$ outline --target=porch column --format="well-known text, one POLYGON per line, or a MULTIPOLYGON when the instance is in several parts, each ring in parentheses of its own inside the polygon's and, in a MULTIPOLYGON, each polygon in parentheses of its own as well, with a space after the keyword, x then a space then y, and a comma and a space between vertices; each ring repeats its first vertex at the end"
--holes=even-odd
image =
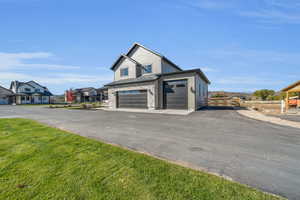
POLYGON ((286 92, 286 113, 289 109, 289 92, 286 92))
POLYGON ((297 108, 300 108, 300 91, 298 94, 299 99, 298 97, 297 104, 297 108))

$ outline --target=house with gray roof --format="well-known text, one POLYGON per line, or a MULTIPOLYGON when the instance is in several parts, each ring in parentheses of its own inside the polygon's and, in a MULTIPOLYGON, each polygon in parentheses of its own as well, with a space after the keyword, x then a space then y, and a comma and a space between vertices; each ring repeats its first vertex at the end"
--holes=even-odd
POLYGON ((71 89, 66 91, 65 94, 65 102, 72 103, 78 103, 97 102, 101 102, 107 100, 107 88, 105 87, 103 87, 96 89, 93 87, 87 87, 85 88, 71 89))
POLYGON ((194 111, 202 107, 207 106, 208 102, 208 86, 210 82, 204 73, 199 69, 183 70, 173 62, 164 56, 137 43, 135 43, 126 54, 121 54, 111 67, 111 70, 114 71, 114 81, 105 85, 108 89, 108 95, 109 107, 113 109, 124 108, 158 109, 184 109, 194 111))
POLYGON ((0 105, 12 104, 10 103, 12 103, 13 95, 14 95, 12 91, 1 86, 0 87, 0 105))
POLYGON ((14 93, 14 102, 12 103, 21 104, 47 104, 51 103, 51 96, 53 96, 51 92, 49 91, 47 87, 43 86, 38 83, 34 81, 24 82, 16 81, 12 81, 10 86, 10 90, 14 93))

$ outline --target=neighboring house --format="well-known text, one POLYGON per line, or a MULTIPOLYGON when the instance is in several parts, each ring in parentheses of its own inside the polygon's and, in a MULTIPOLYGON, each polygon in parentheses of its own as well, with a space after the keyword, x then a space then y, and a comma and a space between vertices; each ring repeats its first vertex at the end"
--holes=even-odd
POLYGON ((108 99, 108 88, 106 87, 103 87, 96 89, 97 93, 97 101, 107 101, 108 99))
POLYGON ((285 109, 287 113, 288 112, 290 108, 291 110, 296 109, 300 109, 300 80, 298 81, 283 89, 281 91, 286 93, 285 105, 285 109))
POLYGON ((51 103, 51 96, 53 96, 51 92, 45 87, 41 85, 34 81, 25 82, 13 81, 12 81, 10 86, 10 90, 14 93, 14 99, 13 103, 20 104, 47 104, 51 103))
POLYGON ((0 87, 0 105, 5 105, 10 104, 12 103, 13 95, 14 95, 12 91, 1 86, 0 87))
POLYGON ((65 96, 65 101, 69 103, 76 103, 91 102, 104 101, 107 96, 107 88, 102 88, 96 89, 92 87, 87 87, 89 88, 82 88, 71 90, 73 89, 66 91, 65 96))
POLYGON ((96 89, 91 87, 87 87, 89 88, 84 88, 76 89, 73 91, 74 97, 75 95, 75 100, 77 103, 86 102, 94 102, 96 101, 97 93, 96 89))
POLYGON ((171 61, 162 55, 147 48, 139 44, 135 43, 127 54, 120 56, 112 66, 111 68, 114 72, 114 81, 106 85, 108 89, 109 107, 114 109, 117 108, 132 108, 155 109, 185 109, 194 111, 202 107, 207 106, 208 102, 208 85, 210 82, 203 72, 199 69, 183 70, 171 61))

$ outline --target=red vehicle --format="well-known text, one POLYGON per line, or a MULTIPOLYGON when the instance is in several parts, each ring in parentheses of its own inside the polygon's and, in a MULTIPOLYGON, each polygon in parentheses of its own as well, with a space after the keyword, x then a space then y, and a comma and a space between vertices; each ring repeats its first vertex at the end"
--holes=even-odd
POLYGON ((295 106, 300 105, 300 100, 298 99, 290 99, 289 102, 290 107, 291 106, 295 106))

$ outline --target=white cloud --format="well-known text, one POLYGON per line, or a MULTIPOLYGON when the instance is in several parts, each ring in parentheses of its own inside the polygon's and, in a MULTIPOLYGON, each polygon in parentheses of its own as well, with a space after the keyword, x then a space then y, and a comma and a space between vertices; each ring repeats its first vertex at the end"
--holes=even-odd
POLYGON ((1 82, 9 82, 13 80, 17 80, 24 81, 34 80, 44 84, 56 84, 77 83, 91 83, 104 82, 111 81, 113 76, 109 74, 105 75, 85 75, 68 73, 60 74, 58 74, 60 73, 41 76, 37 76, 20 73, 8 72, 1 72, 0 74, 0 78, 1 82))
POLYGON ((214 11, 218 12, 220 10, 236 15, 243 17, 253 18, 259 23, 289 24, 300 24, 300 0, 254 0, 250 2, 245 2, 242 0, 228 0, 224 1, 216 0, 187 0, 185 1, 181 1, 181 4, 186 7, 198 8, 198 9, 214 11))
POLYGON ((194 1, 190 2, 190 5, 197 8, 208 9, 223 9, 229 7, 229 4, 225 2, 216 1, 208 0, 202 0, 198 1, 194 1))
POLYGON ((58 84, 77 83, 84 83, 88 84, 95 83, 103 82, 107 82, 112 80, 112 75, 108 74, 109 75, 88 75, 70 74, 58 74, 56 75, 50 76, 41 78, 40 81, 45 83, 48 84, 58 84))
POLYGON ((203 66, 205 67, 200 67, 200 69, 204 72, 218 72, 218 70, 214 68, 203 66))
POLYGON ((277 85, 281 83, 283 83, 283 81, 274 80, 265 78, 261 78, 248 76, 241 76, 237 77, 233 77, 221 78, 216 80, 215 83, 220 84, 228 84, 233 85, 237 84, 250 85, 269 85, 267 86, 277 85))
POLYGON ((283 9, 281 8, 295 9, 300 7, 300 1, 298 0, 264 0, 266 4, 267 4, 274 7, 280 8, 283 9))
POLYGON ((298 66, 299 62, 300 52, 283 52, 271 50, 246 49, 235 47, 237 48, 232 48, 216 49, 208 51, 208 50, 204 52, 202 51, 198 54, 208 57, 213 60, 217 60, 220 63, 225 62, 233 63, 236 65, 259 65, 263 66, 267 63, 270 63, 278 65, 283 65, 298 66))
POLYGON ((255 11, 248 11, 240 12, 240 15, 243 16, 255 18, 259 19, 259 22, 268 23, 279 23, 296 24, 300 24, 300 14, 298 13, 293 13, 276 10, 271 10, 263 9, 265 10, 255 11))
POLYGON ((42 52, 22 53, 6 53, 0 52, 0 70, 19 69, 32 69, 32 68, 44 70, 42 69, 53 69, 57 70, 62 69, 62 70, 67 69, 78 69, 81 67, 77 66, 63 65, 41 63, 41 64, 37 63, 33 64, 25 62, 29 60, 40 59, 47 59, 54 56, 54 54, 47 52, 42 52))
POLYGON ((183 5, 194 8, 204 9, 213 10, 217 10, 230 8, 235 7, 236 4, 235 4, 233 0, 219 1, 221 0, 184 0, 186 1, 181 1, 183 5))
POLYGON ((31 76, 26 74, 19 73, 9 72, 0 72, 0 78, 1 82, 5 82, 13 80, 20 80, 27 79, 31 79, 31 76))
POLYGON ((80 66, 72 65, 52 64, 46 63, 47 59, 55 57, 54 54, 46 52, 17 53, 6 53, 0 52, 0 85, 8 87, 13 80, 26 81, 34 80, 41 84, 46 86, 51 90, 52 88, 56 88, 56 92, 61 93, 65 89, 71 87, 80 87, 91 86, 100 87, 100 84, 104 84, 113 80, 112 72, 105 71, 110 68, 104 67, 93 67, 91 72, 90 70, 82 71, 80 66))

